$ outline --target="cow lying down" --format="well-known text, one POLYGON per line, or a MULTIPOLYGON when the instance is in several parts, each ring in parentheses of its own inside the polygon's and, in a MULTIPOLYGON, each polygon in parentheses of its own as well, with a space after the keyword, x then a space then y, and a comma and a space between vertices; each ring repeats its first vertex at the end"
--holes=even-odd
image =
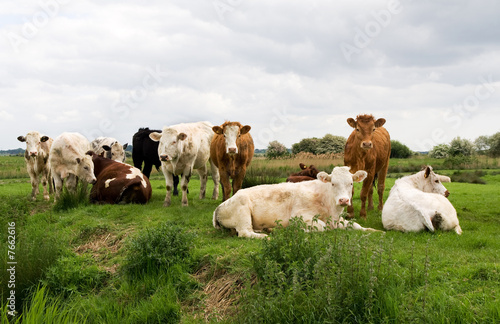
POLYGON ((226 228, 235 229, 240 237, 259 238, 264 238, 268 235, 255 232, 271 229, 277 226, 277 220, 283 227, 287 227, 291 218, 302 216, 307 225, 316 227, 320 231, 330 228, 340 228, 351 227, 358 230, 369 231, 375 231, 374 229, 364 228, 358 224, 346 225, 340 216, 346 206, 351 203, 351 197, 353 181, 360 182, 366 178, 367 173, 361 170, 352 175, 349 171, 349 167, 336 167, 329 176, 326 172, 320 172, 317 176, 317 180, 295 183, 283 183, 268 185, 262 185, 240 190, 230 198, 217 207, 213 215, 213 224, 215 228, 225 227, 226 228), (319 215, 316 222, 312 223, 314 218, 319 215))
POLYGON ((108 203, 112 204, 123 203, 137 203, 144 204, 148 202, 152 194, 152 188, 148 178, 142 174, 141 170, 124 163, 115 161, 93 153, 92 158, 94 165, 94 171, 97 181, 93 186, 90 195, 91 202, 96 203, 108 203))
POLYGON ((432 171, 432 167, 428 166, 425 169, 413 175, 407 176, 397 180, 391 190, 382 212, 382 222, 385 229, 390 230, 396 230, 406 232, 418 232, 427 229, 433 232, 437 229, 446 230, 453 230, 458 234, 462 233, 455 209, 447 198, 449 193, 441 182, 451 182, 450 178, 436 174, 432 171))

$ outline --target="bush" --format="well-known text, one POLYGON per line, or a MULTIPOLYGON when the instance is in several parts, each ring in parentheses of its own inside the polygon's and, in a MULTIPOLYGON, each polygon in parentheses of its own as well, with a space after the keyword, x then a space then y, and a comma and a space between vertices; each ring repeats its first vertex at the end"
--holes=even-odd
POLYGON ((407 158, 411 157, 412 153, 412 151, 405 145, 400 142, 395 140, 391 140, 391 151, 390 158, 407 158))
POLYGON ((287 156, 290 154, 289 153, 286 147, 281 143, 277 141, 273 141, 269 143, 266 153, 266 157, 269 159, 273 159, 287 156))
POLYGON ((61 195, 54 206, 54 211, 67 211, 81 206, 90 205, 89 198, 89 190, 88 185, 85 185, 81 182, 79 182, 76 190, 76 194, 70 193, 64 185, 61 195))
POLYGON ((317 154, 340 153, 344 151, 344 149, 347 139, 341 136, 335 136, 330 134, 326 134, 322 139, 320 139, 316 149, 316 154, 317 154))
POLYGON ((434 146, 432 150, 429 153, 429 157, 437 159, 444 159, 448 157, 449 156, 450 146, 446 144, 440 144, 435 146, 434 146))
POLYGON ((497 134, 492 135, 489 139, 489 147, 488 154, 493 157, 500 157, 500 132, 495 133, 497 134))
POLYGON ((182 264, 187 262, 190 255, 190 249, 192 244, 193 236, 184 232, 184 230, 178 226, 170 223, 163 223, 158 228, 148 229, 140 233, 133 239, 129 243, 127 249, 128 253, 122 269, 131 277, 141 276, 147 273, 152 274, 165 270, 176 264, 182 264))
POLYGON ((470 141, 466 139, 461 139, 460 137, 456 137, 451 141, 449 151, 449 155, 453 157, 458 156, 471 156, 475 153, 475 149, 474 144, 470 141))

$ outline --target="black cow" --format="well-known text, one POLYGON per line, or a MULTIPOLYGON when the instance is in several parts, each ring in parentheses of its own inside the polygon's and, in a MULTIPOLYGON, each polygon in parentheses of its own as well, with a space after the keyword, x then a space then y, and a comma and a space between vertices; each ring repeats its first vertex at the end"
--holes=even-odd
MULTIPOLYGON (((161 132, 161 130, 151 130, 148 128, 140 128, 133 136, 133 141, 132 139, 133 146, 132 151, 132 155, 134 166, 142 171, 149 179, 153 164, 158 171, 161 164, 158 154, 158 148, 159 142, 152 141, 149 136, 150 133, 155 132, 161 132), (142 164, 144 161, 144 168, 142 168, 142 164)), ((174 182, 174 186, 173 195, 178 196, 178 189, 179 177, 175 175, 173 178, 174 182)))

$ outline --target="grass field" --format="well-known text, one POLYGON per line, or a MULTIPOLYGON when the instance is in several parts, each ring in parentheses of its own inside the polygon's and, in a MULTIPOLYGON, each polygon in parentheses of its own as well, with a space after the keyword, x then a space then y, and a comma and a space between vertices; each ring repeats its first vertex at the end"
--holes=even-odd
MULTIPOLYGON (((152 171, 153 198, 147 205, 90 205, 84 202, 73 208, 56 210, 39 196, 36 202, 29 201, 30 185, 21 157, 0 157, 0 239, 2 324, 16 319, 7 315, 7 300, 10 295, 8 265, 8 225, 15 222, 16 308, 26 323, 59 322, 118 323, 179 323, 222 322, 232 323, 329 322, 364 323, 500 323, 500 202, 500 174, 497 160, 480 161, 481 177, 487 184, 453 183, 445 185, 451 193, 449 199, 457 210, 463 235, 445 232, 408 234, 396 232, 366 234, 352 231, 331 231, 323 233, 306 233, 289 228, 273 231, 270 241, 242 239, 230 235, 229 231, 215 230, 212 225, 212 213, 221 201, 198 200, 199 180, 194 176, 190 183, 189 207, 181 207, 180 197, 174 197, 170 208, 162 207, 165 191, 163 175, 152 171)), ((271 161, 256 159, 252 165, 253 173, 271 169, 277 177, 298 169, 298 160, 271 161)), ((396 178, 408 170, 430 162, 435 166, 442 162, 419 159, 391 161, 391 177, 387 179, 385 199, 396 178)), ((382 230, 380 211, 369 211, 367 221, 357 220, 361 225, 382 230)), ((341 160, 303 161, 328 171, 341 160)), ((355 208, 359 212, 359 184, 356 189, 355 208)), ((439 168, 441 174, 453 175, 456 171, 439 168)), ((211 196, 213 184, 209 179, 207 197, 211 196)))

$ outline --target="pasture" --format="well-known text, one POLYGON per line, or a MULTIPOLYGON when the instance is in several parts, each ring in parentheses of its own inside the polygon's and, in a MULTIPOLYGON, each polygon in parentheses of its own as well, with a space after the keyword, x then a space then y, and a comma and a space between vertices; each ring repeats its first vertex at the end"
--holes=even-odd
MULTIPOLYGON (((500 322, 500 169, 497 160, 482 159, 470 168, 483 170, 478 175, 486 184, 452 182, 446 185, 451 194, 449 198, 457 211, 463 233, 460 237, 453 232, 419 233, 386 232, 369 234, 353 231, 303 232, 299 221, 289 228, 274 230, 269 241, 242 239, 212 228, 212 213, 222 200, 198 200, 200 182, 194 175, 189 185, 189 207, 181 207, 180 197, 173 197, 171 207, 162 207, 165 191, 163 175, 154 170, 151 175, 153 197, 147 205, 91 205, 83 201, 74 207, 70 205, 55 207, 39 195, 36 202, 29 201, 31 188, 22 157, 0 157, 0 267, 1 323, 13 322, 22 314, 25 323, 55 322, 102 323, 199 323, 207 322, 248 323, 494 323, 500 322), (9 273, 5 272, 8 260, 8 227, 13 221, 16 229, 16 318, 7 315, 9 273)), ((287 174, 298 171, 299 162, 316 165, 317 169, 329 172, 333 166, 343 164, 339 157, 320 159, 309 156, 296 159, 276 160, 254 159, 248 171, 249 177, 262 176, 284 181, 287 174)), ((446 168, 441 160, 429 160, 421 157, 407 160, 392 159, 386 184, 385 200, 396 178, 428 163, 434 166, 434 172, 454 177, 456 170, 446 168)), ((383 230, 379 210, 370 210, 366 221, 355 219, 361 226, 383 230)), ((360 208, 359 193, 361 185, 356 183, 355 210, 360 208)), ((212 192, 213 182, 209 179, 206 192, 212 192)))

